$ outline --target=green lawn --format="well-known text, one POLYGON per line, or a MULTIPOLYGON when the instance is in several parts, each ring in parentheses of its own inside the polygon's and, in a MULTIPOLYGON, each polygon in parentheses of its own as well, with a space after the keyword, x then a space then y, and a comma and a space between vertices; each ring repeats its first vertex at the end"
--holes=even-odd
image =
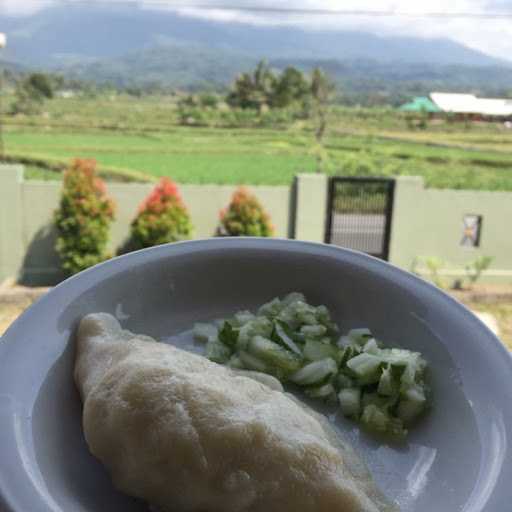
POLYGON ((53 181, 62 179, 62 173, 48 169, 43 168, 35 166, 25 166, 24 171, 24 179, 34 180, 53 181))
MULTIPOLYGON (((181 183, 223 183, 278 184, 289 183, 297 172, 309 172, 314 170, 315 160, 307 151, 307 146, 294 147, 285 137, 279 141, 279 133, 272 135, 253 130, 247 134, 215 129, 209 131, 183 128, 176 133, 151 136, 109 133, 63 133, 55 130, 50 133, 40 133, 36 131, 9 131, 5 137, 8 153, 64 161, 75 157, 95 158, 101 167, 141 171, 153 176, 170 176, 181 183)), ((37 178, 33 171, 29 176, 37 178)))
MULTIPOLYGON (((99 99, 54 100, 47 102, 47 115, 6 119, 5 144, 7 156, 37 158, 39 167, 46 161, 65 164, 74 157, 95 158, 106 175, 133 178, 154 178, 167 175, 182 183, 204 183, 289 184, 297 172, 314 172, 316 165, 312 127, 308 122, 300 121, 274 128, 248 128, 184 127, 177 125, 176 109, 172 99, 152 98, 135 99, 122 97, 114 100, 99 99)), ((356 109, 338 108, 331 114, 322 167, 329 174, 384 176, 421 175, 430 187, 499 190, 512 190, 512 130, 505 130, 500 124, 479 124, 469 127, 455 123, 432 124, 425 130, 408 130, 402 117, 388 109, 356 109)), ((59 176, 30 167, 26 176, 31 179, 54 179, 59 176)))

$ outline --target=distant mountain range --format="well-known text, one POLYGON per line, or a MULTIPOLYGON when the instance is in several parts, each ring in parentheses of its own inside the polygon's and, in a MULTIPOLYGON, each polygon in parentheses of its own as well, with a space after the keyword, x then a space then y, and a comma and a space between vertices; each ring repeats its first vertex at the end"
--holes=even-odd
POLYGON ((320 63, 345 89, 378 90, 399 86, 411 91, 427 89, 437 85, 471 91, 512 89, 512 63, 494 58, 450 40, 384 36, 354 31, 311 31, 289 26, 268 26, 222 22, 183 16, 170 11, 144 9, 130 5, 107 6, 103 4, 95 6, 84 5, 49 7, 27 17, 0 17, 0 30, 7 32, 8 46, 3 52, 5 59, 12 63, 34 68, 57 70, 69 76, 124 85, 139 85, 158 83, 181 88, 198 88, 204 85, 222 87, 231 82, 237 73, 251 68, 261 58, 267 58, 277 69, 292 64, 307 70, 320 63))

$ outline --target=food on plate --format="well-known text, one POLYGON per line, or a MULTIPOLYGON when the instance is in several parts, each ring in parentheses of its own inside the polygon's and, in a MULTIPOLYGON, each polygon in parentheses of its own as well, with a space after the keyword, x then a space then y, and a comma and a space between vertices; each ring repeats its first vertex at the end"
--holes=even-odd
POLYGON ((370 432, 398 440, 405 438, 409 428, 427 408, 428 389, 425 382, 426 361, 420 353, 398 348, 387 348, 365 328, 352 329, 344 336, 339 336, 339 328, 332 320, 328 309, 322 305, 316 307, 308 303, 302 293, 292 292, 282 299, 276 298, 260 307, 256 314, 246 311, 239 311, 230 318, 218 320, 214 323, 197 323, 194 328, 195 338, 206 343, 205 355, 211 360, 235 368, 245 368, 272 375, 282 382, 291 382, 301 387, 308 396, 338 403, 344 415, 353 419, 370 432))
MULTIPOLYGON (((85 437, 91 452, 107 467, 117 488, 131 495, 144 499, 163 512, 314 512, 379 512, 393 510, 378 492, 367 471, 349 446, 339 439, 326 420, 280 389, 279 382, 271 377, 219 365, 203 357, 122 329, 118 321, 111 315, 100 313, 83 317, 78 328, 75 380, 83 402, 83 425, 85 437)), ((295 366, 283 364, 287 371, 300 371, 295 366)), ((252 352, 246 351, 252 357, 260 357, 252 352)))

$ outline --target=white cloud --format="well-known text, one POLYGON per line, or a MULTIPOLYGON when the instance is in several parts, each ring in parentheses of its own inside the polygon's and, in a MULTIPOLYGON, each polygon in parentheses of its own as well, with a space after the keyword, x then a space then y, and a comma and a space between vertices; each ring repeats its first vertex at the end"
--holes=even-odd
MULTIPOLYGON (((512 54, 512 18, 422 17, 421 13, 481 13, 512 12, 512 0, 410 0, 345 0, 341 2, 337 0, 169 0, 166 7, 166 0, 138 0, 139 5, 152 9, 163 8, 178 10, 181 14, 231 22, 242 22, 264 24, 293 24, 312 29, 341 29, 364 30, 379 34, 410 35, 424 37, 440 37, 452 39, 489 54, 510 59, 512 54), (391 16, 368 16, 339 14, 319 15, 275 12, 275 8, 292 9, 337 9, 361 11, 396 12, 391 16), (241 10, 202 10, 189 7, 196 4, 218 7, 223 5, 238 6, 241 10), (242 10, 244 6, 255 6, 273 9, 269 12, 252 12, 242 10)), ((39 9, 53 0, 0 0, 4 13, 27 14, 39 9)), ((118 2, 123 0, 102 0, 106 2, 118 2)))
MULTIPOLYGON (((45 7, 46 5, 44 1, 36 0, 0 0, 0 15, 19 15, 21 16, 31 14, 45 7)), ((1 17, 0 19, 0 25, 1 23, 1 17)))

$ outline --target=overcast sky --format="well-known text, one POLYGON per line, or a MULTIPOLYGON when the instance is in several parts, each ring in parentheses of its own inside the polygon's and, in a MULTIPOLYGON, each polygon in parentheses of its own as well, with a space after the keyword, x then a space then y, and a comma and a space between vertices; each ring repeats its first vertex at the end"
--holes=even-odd
MULTIPOLYGON (((239 22, 262 23, 282 23, 299 24, 314 28, 331 29, 339 28, 370 31, 379 34, 411 35, 425 37, 444 37, 453 39, 466 45, 492 55, 512 60, 512 4, 512 0, 348 0, 342 2, 337 0, 169 0, 169 5, 226 5, 312 9, 317 8, 353 10, 393 11, 399 13, 393 16, 315 15, 306 15, 213 10, 179 9, 184 14, 239 22), (421 14, 427 13, 511 14, 511 16, 502 18, 424 17, 408 16, 403 14, 421 14)), ((30 14, 50 3, 54 0, 0 0, 0 13, 23 15, 30 14)), ((162 8, 166 0, 138 0, 138 3, 152 9, 162 8)), ((104 3, 118 1, 120 0, 103 0, 104 3)))

